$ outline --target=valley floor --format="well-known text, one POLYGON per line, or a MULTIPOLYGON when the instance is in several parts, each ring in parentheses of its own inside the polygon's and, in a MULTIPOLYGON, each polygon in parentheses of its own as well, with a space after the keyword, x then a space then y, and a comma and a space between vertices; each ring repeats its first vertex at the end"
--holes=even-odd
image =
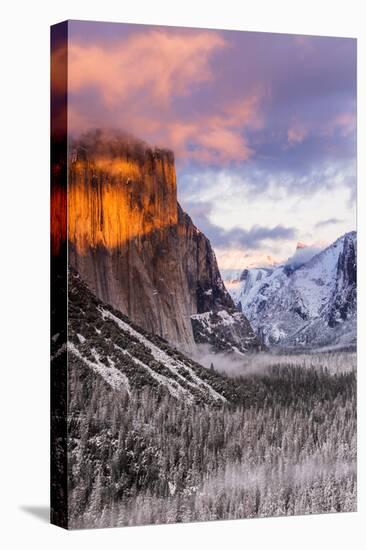
POLYGON ((330 354, 276 356, 261 353, 246 367, 242 375, 228 380, 235 386, 238 398, 235 403, 213 407, 187 403, 177 399, 158 389, 145 389, 128 394, 115 391, 93 372, 80 366, 70 373, 69 458, 70 528, 80 528, 148 524, 348 511, 356 511, 356 386, 355 353, 334 353, 330 354))

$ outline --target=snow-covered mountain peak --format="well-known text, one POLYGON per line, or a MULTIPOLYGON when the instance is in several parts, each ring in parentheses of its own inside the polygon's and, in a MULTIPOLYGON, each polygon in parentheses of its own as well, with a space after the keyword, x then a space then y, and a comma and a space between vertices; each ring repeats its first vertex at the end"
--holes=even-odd
MULTIPOLYGON (((314 346, 332 343, 347 344, 355 341, 356 311, 356 288, 357 234, 353 231, 342 236, 329 246, 299 265, 295 262, 268 269, 260 268, 244 270, 236 284, 227 286, 236 304, 244 313, 259 336, 261 336, 266 344, 273 345, 280 344, 286 346, 314 346)), ((307 249, 299 247, 300 252, 307 249)))

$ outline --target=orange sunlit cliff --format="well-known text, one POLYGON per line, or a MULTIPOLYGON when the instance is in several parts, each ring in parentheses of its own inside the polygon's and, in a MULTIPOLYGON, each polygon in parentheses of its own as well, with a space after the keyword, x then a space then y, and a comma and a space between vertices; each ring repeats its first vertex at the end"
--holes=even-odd
POLYGON ((163 151, 152 151, 139 161, 127 158, 108 158, 99 156, 82 160, 78 158, 71 160, 69 170, 68 223, 69 239, 79 254, 85 254, 91 248, 102 246, 108 249, 116 248, 121 249, 128 241, 141 236, 177 223, 176 190, 175 172, 171 154, 163 151))
POLYGON ((234 311, 235 307, 222 282, 214 253, 208 240, 194 225, 189 216, 178 206, 174 157, 170 151, 150 148, 145 144, 128 137, 95 132, 86 135, 71 145, 68 164, 68 260, 99 298, 115 307, 144 329, 164 337, 171 343, 187 350, 192 349, 194 342, 191 316, 198 313, 223 310, 234 311))

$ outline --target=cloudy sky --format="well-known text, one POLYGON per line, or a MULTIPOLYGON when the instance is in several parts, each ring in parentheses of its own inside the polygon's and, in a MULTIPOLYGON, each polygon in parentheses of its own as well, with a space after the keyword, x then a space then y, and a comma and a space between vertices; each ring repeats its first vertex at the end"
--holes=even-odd
POLYGON ((70 22, 69 27, 69 127, 73 134, 97 127, 118 128, 131 133, 153 145, 170 148, 175 152, 179 201, 195 223, 211 239, 221 268, 239 268, 273 261, 283 261, 294 253, 297 242, 316 247, 324 246, 355 226, 356 168, 356 41, 352 39, 118 24, 112 23, 70 22))

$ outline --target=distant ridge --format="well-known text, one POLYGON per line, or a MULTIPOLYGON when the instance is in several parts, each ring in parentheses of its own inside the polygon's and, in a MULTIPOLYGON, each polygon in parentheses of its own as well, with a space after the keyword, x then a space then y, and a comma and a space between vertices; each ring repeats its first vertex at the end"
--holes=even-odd
POLYGON ((357 233, 354 231, 347 233, 303 264, 284 265, 274 268, 261 268, 244 270, 236 283, 227 286, 234 301, 246 316, 257 333, 267 345, 295 348, 308 348, 326 346, 346 347, 355 346, 356 338, 357 294, 356 290, 357 260, 357 233))

